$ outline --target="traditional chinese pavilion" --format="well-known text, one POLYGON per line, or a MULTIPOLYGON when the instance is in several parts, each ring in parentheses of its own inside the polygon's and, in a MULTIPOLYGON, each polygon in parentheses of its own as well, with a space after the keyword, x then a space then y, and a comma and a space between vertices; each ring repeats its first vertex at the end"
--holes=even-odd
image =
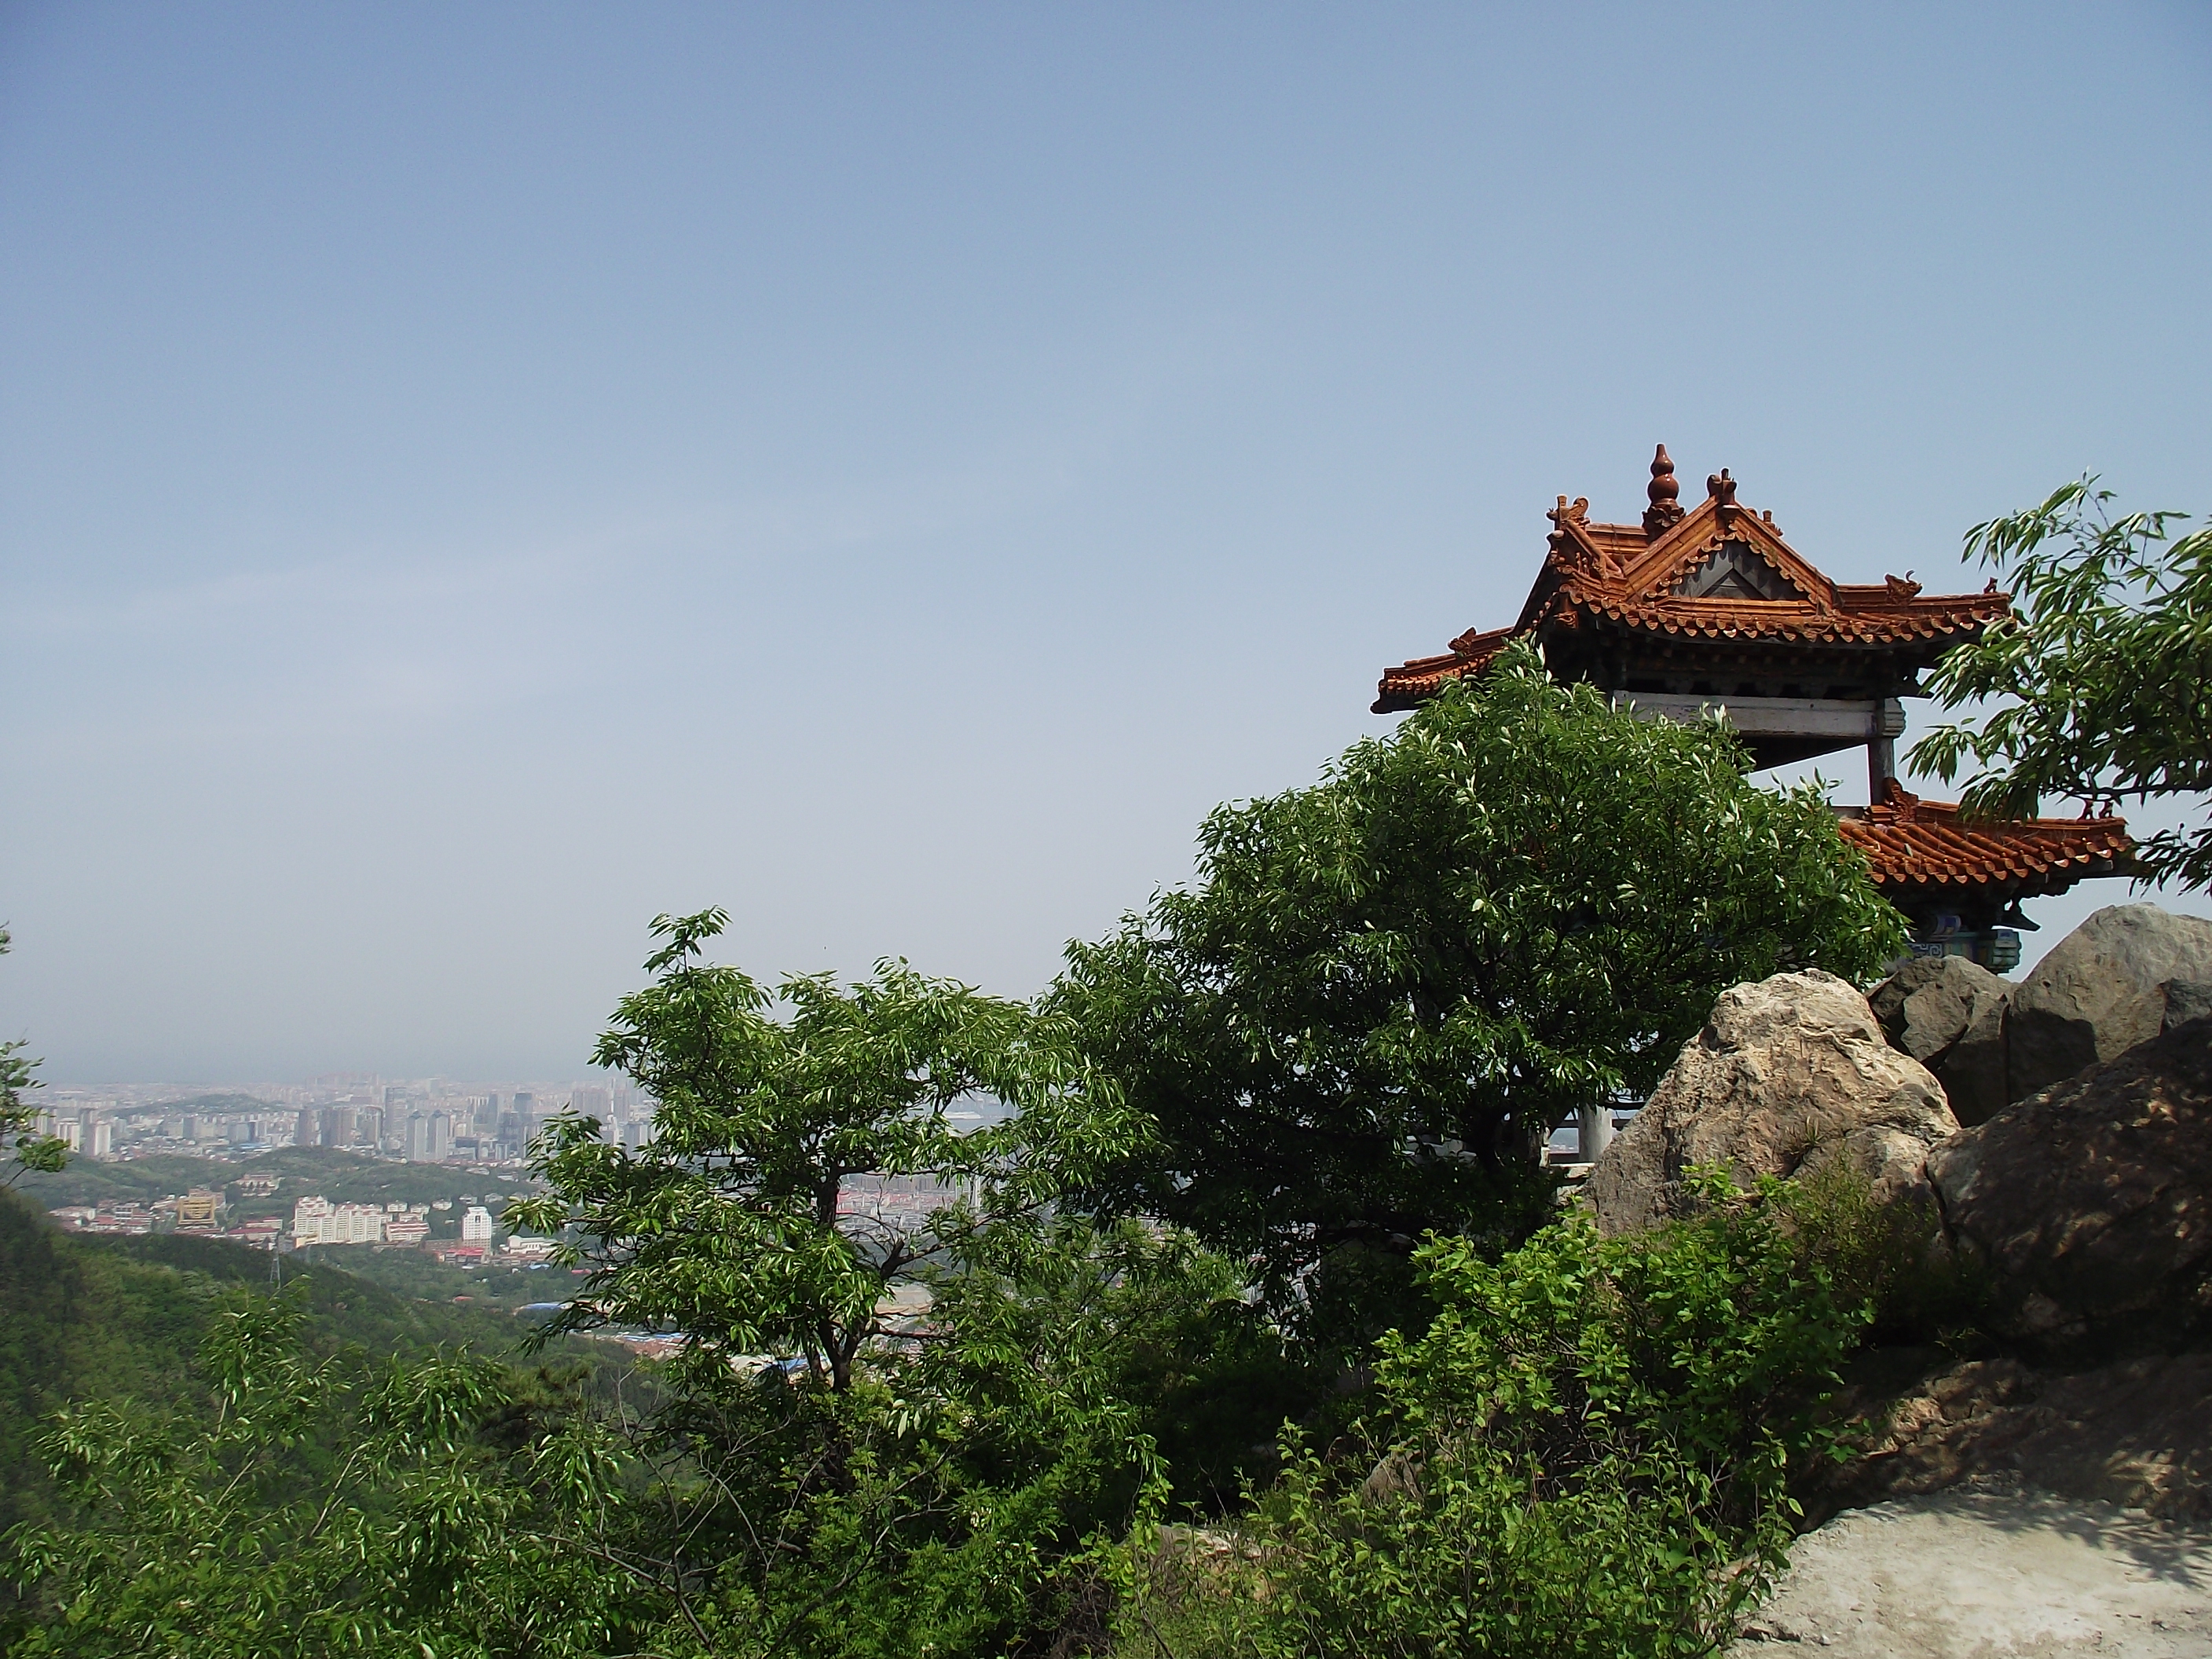
POLYGON ((1994 582, 1981 594, 1923 595, 1918 582, 1893 575, 1879 585, 1837 584, 1793 550, 1768 514, 1740 505, 1728 470, 1709 477, 1705 500, 1686 511, 1664 445, 1651 463, 1647 507, 1639 524, 1594 522, 1586 499, 1558 498, 1544 563, 1518 618, 1511 626, 1461 635, 1444 654, 1411 660, 1382 674, 1375 713, 1409 710, 1450 679, 1482 672, 1510 640, 1533 639, 1554 677, 1593 684, 1650 717, 1688 720, 1716 709, 1739 731, 1759 769, 1863 746, 1869 767, 1869 806, 1841 809, 1844 837, 1865 852, 1878 884, 1913 923, 1917 951, 1968 956, 2002 973, 2019 962, 2021 899, 2063 890, 2086 877, 2128 873, 2133 846, 2119 817, 1966 821, 1955 805, 1918 800, 1896 778, 1894 741, 1905 727, 1901 697, 1921 695, 1918 675, 2011 610, 1994 582))

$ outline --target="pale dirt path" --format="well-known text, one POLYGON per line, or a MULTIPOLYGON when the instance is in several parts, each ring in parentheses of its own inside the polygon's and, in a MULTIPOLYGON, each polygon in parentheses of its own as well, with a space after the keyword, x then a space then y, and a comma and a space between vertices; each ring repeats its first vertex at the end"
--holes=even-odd
POLYGON ((1944 1493, 1846 1511, 1796 1543, 1789 1571, 1729 1652, 1733 1659, 1819 1651, 1826 1659, 2024 1659, 2095 1654, 2105 1659, 2203 1659, 2212 1655, 2212 1534, 2171 1530, 2136 1510, 2029 1493, 1944 1493))

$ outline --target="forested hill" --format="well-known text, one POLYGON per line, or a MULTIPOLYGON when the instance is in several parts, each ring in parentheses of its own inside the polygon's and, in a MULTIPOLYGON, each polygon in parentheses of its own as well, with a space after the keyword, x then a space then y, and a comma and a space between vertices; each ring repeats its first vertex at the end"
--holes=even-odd
MULTIPOLYGON (((204 1387, 192 1362, 201 1334, 216 1309, 243 1289, 271 1290, 272 1256, 222 1239, 182 1236, 79 1236, 57 1229, 36 1206, 13 1192, 0 1191, 0 1528, 44 1507, 45 1480, 33 1446, 41 1419, 65 1402, 130 1399, 157 1411, 192 1407, 204 1387)), ((305 1300, 310 1344, 326 1353, 352 1346, 374 1358, 419 1356, 439 1346, 466 1345, 486 1355, 509 1355, 523 1333, 511 1316, 481 1310, 402 1297, 346 1272, 319 1264, 295 1267, 288 1260, 283 1266, 283 1286, 305 1300)), ((562 1343, 556 1358, 610 1365, 625 1363, 617 1352, 572 1340, 562 1343)))

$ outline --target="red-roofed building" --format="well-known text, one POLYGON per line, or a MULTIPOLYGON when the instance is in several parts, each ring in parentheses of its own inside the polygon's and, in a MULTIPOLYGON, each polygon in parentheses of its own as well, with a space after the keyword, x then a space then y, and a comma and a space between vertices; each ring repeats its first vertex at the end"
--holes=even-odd
POLYGON ((2130 873, 2132 844, 2120 818, 1965 823, 1955 806, 1917 800, 1897 784, 1894 743, 1905 726, 1901 697, 1922 695, 1917 678, 1945 653, 2010 613, 2008 597, 1991 586, 1980 594, 1923 595, 1918 582, 1892 575, 1878 586, 1834 583, 1790 546, 1770 514, 1740 505, 1728 471, 1709 477, 1706 499, 1686 511, 1663 445, 1651 464, 1647 509, 1638 525, 1594 522, 1586 499, 1558 498, 1546 557, 1518 619, 1509 627, 1462 633, 1444 653, 1410 660, 1382 674, 1374 712, 1410 710, 1450 680, 1483 672, 1510 641, 1532 640, 1555 678, 1593 684, 1650 717, 1689 720, 1716 709, 1736 728, 1761 769, 1862 746, 1868 750, 1871 806, 1844 811, 1844 836, 1866 853, 1879 886, 1913 921, 1917 949, 1970 956, 2002 972, 2018 963, 2021 898, 2061 891, 2087 876, 2130 873))

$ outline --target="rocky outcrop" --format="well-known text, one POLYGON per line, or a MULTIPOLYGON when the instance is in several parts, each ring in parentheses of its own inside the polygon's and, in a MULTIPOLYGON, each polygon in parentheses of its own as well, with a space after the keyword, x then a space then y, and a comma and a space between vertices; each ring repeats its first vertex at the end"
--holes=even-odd
POLYGON ((1967 1127, 1984 1123, 2006 1106, 2179 1024, 2212 1012, 2212 921, 2172 914, 2146 903, 2100 909, 2056 947, 2028 977, 2015 986, 1960 957, 1915 958, 1872 992, 1870 1002, 1891 1044, 1927 1066, 1941 1083, 1956 1118, 1967 1127))
POLYGON ((2002 1021, 2012 984, 1963 957, 1911 959, 1870 994, 1869 1004, 1891 1045, 1927 1066, 1942 1086, 1954 1115, 1966 1126, 1984 1121, 2007 1104, 2002 1021))
POLYGON ((1819 1518, 1839 1509, 1962 1487, 1977 1490, 2036 1489, 2079 1499, 2120 1504, 2175 1522, 2212 1522, 2212 1354, 2148 1355, 2074 1374, 2046 1375, 2011 1357, 1948 1363, 1932 1350, 1879 1350, 1863 1354, 1829 1410, 1838 1423, 1865 1425, 1849 1437, 1854 1454, 1844 1462, 1816 1464, 1796 1487, 1809 1514, 1819 1518))
POLYGON ((2119 1054, 2206 1011, 2206 981, 2212 981, 2212 920, 2170 914, 2153 903, 2101 908, 2063 941, 2012 992, 2004 1020, 2006 1097, 2015 1102, 2119 1054))
POLYGON ((2195 1019, 2014 1105, 1987 1123, 1962 1131, 1929 1155, 1925 1169, 1942 1204, 1947 1231, 1963 1261, 1988 1273, 1995 1330, 2045 1347, 2117 1341, 2173 1346, 2212 1327, 2212 1019, 2195 1019))
POLYGON ((1585 1189, 1599 1227, 1610 1234, 1650 1228, 1682 1212, 1684 1174, 1694 1165, 1723 1166, 1743 1185, 1763 1175, 1789 1176, 1844 1161, 1861 1171, 1884 1198, 1927 1207, 1933 1227, 1933 1200, 1921 1171, 1928 1148, 1958 1128, 1941 1089, 1923 1066, 1887 1045, 1866 999, 1844 980, 1813 969, 1737 987, 1723 994, 1699 1036, 1686 1046, 1650 1101, 1597 1159, 1585 1189))

